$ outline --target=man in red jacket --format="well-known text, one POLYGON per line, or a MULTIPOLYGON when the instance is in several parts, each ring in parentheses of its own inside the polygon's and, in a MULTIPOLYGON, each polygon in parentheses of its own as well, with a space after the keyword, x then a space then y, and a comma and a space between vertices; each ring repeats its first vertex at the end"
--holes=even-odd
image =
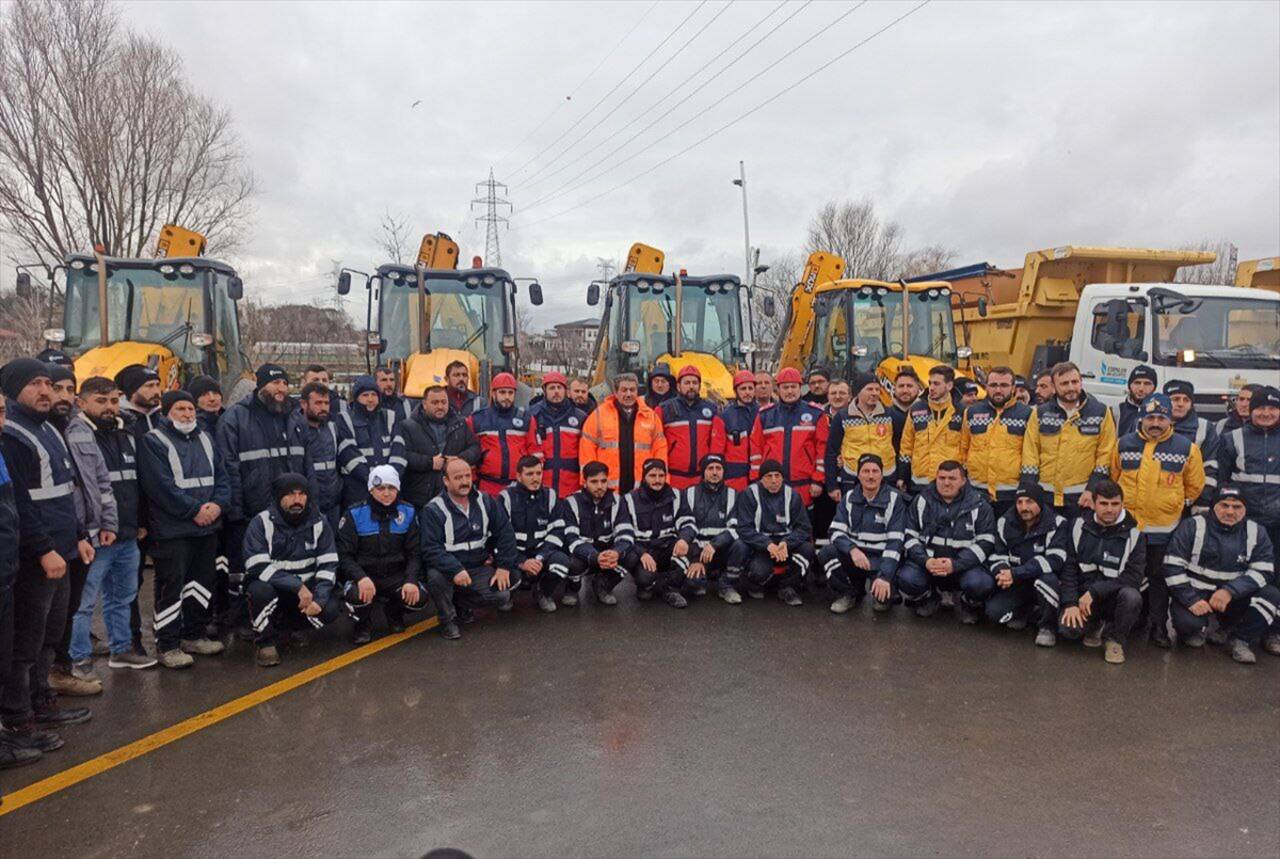
POLYGON ((579 453, 580 434, 587 414, 567 398, 567 378, 559 372, 548 372, 542 377, 543 399, 530 408, 538 450, 544 461, 543 483, 554 491, 559 499, 567 498, 581 487, 579 453))
POLYGON ((722 416, 726 434, 725 463, 725 484, 739 492, 744 491, 749 483, 752 465, 759 466, 762 461, 758 451, 751 447, 751 434, 759 408, 755 401, 755 376, 750 370, 737 371, 733 378, 735 400, 723 409, 722 416))
POLYGON ((669 483, 675 490, 679 491, 699 483, 702 479, 699 466, 702 457, 708 454, 724 455, 726 444, 725 426, 716 406, 701 396, 701 375, 696 367, 689 365, 679 371, 677 378, 677 396, 667 400, 658 407, 668 448, 669 483))
MULTIPOLYGON (((798 370, 784 367, 776 376, 779 399, 775 405, 760 410, 753 426, 751 442, 753 455, 758 451, 763 460, 776 460, 782 464, 785 482, 795 490, 807 508, 823 490, 825 451, 828 437, 829 419, 823 408, 803 400, 800 393, 802 378, 798 370)), ((752 465, 752 480, 758 479, 759 465, 752 465)))
POLYGON ((534 435, 533 421, 525 408, 515 406, 516 380, 512 374, 504 372, 496 375, 491 382, 492 401, 491 405, 474 413, 468 420, 480 442, 482 458, 478 467, 478 488, 486 494, 496 496, 505 488, 516 481, 516 465, 524 455, 538 455, 538 445, 534 435))

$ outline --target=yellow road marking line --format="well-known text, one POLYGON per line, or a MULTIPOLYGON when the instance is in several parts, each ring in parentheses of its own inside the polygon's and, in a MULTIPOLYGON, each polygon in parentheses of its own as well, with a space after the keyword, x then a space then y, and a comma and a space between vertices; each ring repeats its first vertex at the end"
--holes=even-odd
POLYGON ((5 815, 227 719, 391 647, 437 626, 439 621, 433 617, 408 627, 405 632, 389 635, 304 670, 97 757, 72 767, 14 792, 5 794, 0 810, 0 816, 5 815))

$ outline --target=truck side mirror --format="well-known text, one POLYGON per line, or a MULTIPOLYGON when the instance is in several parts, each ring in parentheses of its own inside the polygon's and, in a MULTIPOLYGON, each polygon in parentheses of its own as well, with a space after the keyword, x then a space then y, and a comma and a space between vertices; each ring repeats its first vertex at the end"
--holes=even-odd
POLYGON ((336 290, 339 296, 345 296, 350 293, 351 281, 351 277, 349 272, 344 271, 339 274, 336 290))
POLYGON ((977 301, 978 316, 985 318, 988 313, 988 303, 986 297, 979 297, 977 301))
POLYGON ((238 276, 233 275, 228 279, 227 286, 227 294, 230 299, 234 301, 240 301, 243 297, 243 280, 238 276))
POLYGON ((18 297, 25 300, 30 298, 32 294, 31 278, 28 272, 19 272, 16 277, 16 293, 18 297))
POLYGON ((776 312, 776 305, 774 297, 770 295, 766 295, 763 300, 762 305, 762 312, 765 317, 772 318, 776 312))
POLYGON ((535 306, 541 306, 543 303, 543 296, 540 283, 535 281, 529 285, 529 296, 531 304, 535 306))
POLYGON ((587 296, 587 303, 590 307, 599 304, 600 294, 599 284, 591 283, 588 287, 587 296))

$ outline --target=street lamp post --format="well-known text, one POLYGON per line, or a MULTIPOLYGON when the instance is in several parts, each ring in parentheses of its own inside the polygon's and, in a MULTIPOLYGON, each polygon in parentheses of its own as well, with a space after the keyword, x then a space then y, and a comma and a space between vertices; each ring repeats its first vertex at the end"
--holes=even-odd
POLYGON ((752 274, 751 248, 749 234, 748 204, 744 162, 740 160, 740 177, 732 180, 733 184, 742 188, 744 228, 744 246, 745 250, 744 263, 744 281, 750 282, 752 274))

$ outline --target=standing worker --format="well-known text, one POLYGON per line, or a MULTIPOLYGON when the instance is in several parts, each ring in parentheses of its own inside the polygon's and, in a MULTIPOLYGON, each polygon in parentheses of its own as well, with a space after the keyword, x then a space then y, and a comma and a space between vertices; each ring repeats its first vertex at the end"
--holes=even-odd
POLYGON ((749 371, 744 370, 736 372, 733 379, 735 399, 723 408, 721 417, 725 428, 726 440, 724 457, 725 483, 736 492, 743 491, 749 483, 752 463, 759 464, 758 451, 753 453, 751 445, 751 432, 760 407, 755 401, 755 376, 749 371))
POLYGON ((1050 371, 1055 393, 1053 398, 1036 406, 1032 413, 1024 442, 1022 458, 1022 480, 1037 482, 1053 496, 1052 502, 1059 513, 1070 518, 1092 505, 1092 484, 1109 477, 1117 439, 1113 414, 1101 401, 1088 396, 1083 390, 1080 370, 1074 363, 1062 362, 1050 371))
POLYGON ((568 399, 567 381, 562 373, 550 372, 544 375, 542 382, 544 399, 529 409, 534 428, 535 441, 544 464, 543 482, 561 499, 569 497, 581 487, 579 451, 582 428, 587 416, 585 412, 568 399))
POLYGON ((423 506, 443 491, 445 467, 450 459, 461 458, 471 466, 477 466, 481 459, 480 443, 463 416, 450 408, 447 390, 442 385, 433 385, 425 391, 421 407, 415 410, 412 417, 400 425, 399 432, 403 438, 406 462, 400 494, 402 500, 417 507, 423 506))
POLYGON ((1125 398, 1114 407, 1114 415, 1117 431, 1117 436, 1121 437, 1137 430, 1140 409, 1146 398, 1156 391, 1157 376, 1153 368, 1144 364, 1140 364, 1131 370, 1128 378, 1125 398))
POLYGON ((927 396, 912 405, 903 431, 899 453, 901 472, 898 485, 908 492, 923 491, 933 484, 940 463, 959 459, 964 412, 956 405, 952 395, 956 374, 951 367, 940 365, 931 369, 928 375, 927 396))
POLYGON ((493 377, 491 384, 492 403, 469 418, 469 423, 481 446, 481 459, 477 468, 478 488, 487 495, 496 496, 505 488, 516 481, 518 461, 525 455, 535 454, 538 448, 534 433, 533 422, 526 409, 515 405, 516 379, 511 373, 502 372, 493 377))
POLYGON ((625 373, 613 378, 614 393, 607 397, 588 417, 584 424, 579 451, 580 461, 584 464, 594 461, 604 462, 609 472, 609 488, 621 495, 630 491, 643 480, 642 465, 648 459, 659 459, 665 462, 667 457, 667 444, 660 416, 639 398, 638 379, 634 374, 625 373))
MULTIPOLYGON (((776 375, 780 402, 759 412, 752 431, 752 449, 760 453, 761 461, 773 460, 783 468, 783 481, 795 491, 802 504, 808 508, 816 497, 822 493, 825 479, 825 460, 829 428, 828 416, 821 407, 805 401, 800 396, 801 380, 799 372, 793 368, 784 368, 776 375)), ((759 478, 759 466, 753 469, 753 480, 759 478)))
POLYGON ((667 443, 667 461, 671 486, 676 492, 696 485, 701 479, 699 465, 702 457, 709 454, 724 456, 726 442, 725 427, 717 406, 701 396, 701 375, 695 366, 689 365, 681 369, 677 377, 677 393, 657 408, 667 443))
POLYGON ((1013 371, 1007 367, 996 367, 989 372, 986 383, 988 397, 965 409, 961 436, 960 459, 966 463, 971 485, 987 494, 997 520, 1012 508, 1020 481, 1022 451, 1032 407, 1018 401, 1015 395, 1013 371))
POLYGON ((828 440, 825 451, 826 460, 824 468, 827 492, 833 500, 839 501, 842 493, 851 491, 859 485, 858 464, 864 454, 874 454, 887 469, 881 477, 891 485, 895 484, 897 455, 893 440, 893 419, 880 400, 881 388, 877 379, 869 374, 857 374, 850 385, 854 398, 849 404, 832 415, 828 440))

